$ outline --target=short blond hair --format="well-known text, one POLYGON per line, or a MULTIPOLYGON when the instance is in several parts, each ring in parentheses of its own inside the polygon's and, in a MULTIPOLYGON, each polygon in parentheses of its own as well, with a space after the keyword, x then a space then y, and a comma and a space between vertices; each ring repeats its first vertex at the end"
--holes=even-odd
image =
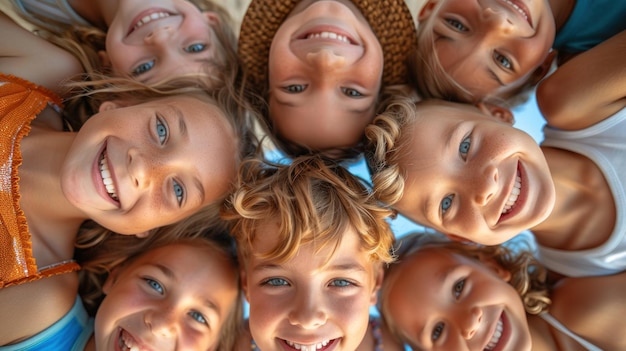
POLYGON ((380 205, 363 182, 335 161, 318 156, 305 156, 294 159, 290 165, 270 164, 261 160, 252 159, 245 162, 242 166, 237 188, 226 202, 222 212, 223 218, 232 221, 231 235, 235 236, 241 260, 245 263, 251 252, 252 244, 257 237, 256 232, 259 224, 272 219, 278 219, 279 223, 277 246, 263 255, 263 258, 284 262, 294 257, 299 247, 308 243, 315 242, 317 251, 327 247, 337 248, 345 231, 353 228, 360 238, 361 244, 372 262, 390 262, 394 260, 391 251, 395 239, 386 219, 391 215, 391 211, 380 205))

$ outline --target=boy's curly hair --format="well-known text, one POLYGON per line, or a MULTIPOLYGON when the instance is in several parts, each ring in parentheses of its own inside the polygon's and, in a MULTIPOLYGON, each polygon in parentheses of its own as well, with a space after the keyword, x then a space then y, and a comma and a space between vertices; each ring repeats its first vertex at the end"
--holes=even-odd
POLYGON ((253 242, 257 239, 257 229, 261 223, 271 220, 277 220, 279 224, 277 235, 279 244, 272 250, 263 254, 263 258, 272 259, 284 262, 294 257, 299 247, 308 243, 315 243, 317 252, 327 247, 337 248, 344 232, 351 228, 359 235, 363 249, 367 252, 372 262, 391 262, 394 258, 390 250, 394 241, 394 236, 386 220, 392 212, 381 206, 361 180, 353 175, 334 160, 326 159, 320 156, 304 156, 295 159, 290 165, 270 164, 259 159, 250 159, 242 164, 238 185, 235 191, 226 202, 222 210, 222 217, 233 224, 231 231, 237 242, 240 258, 244 263, 250 255, 253 242))

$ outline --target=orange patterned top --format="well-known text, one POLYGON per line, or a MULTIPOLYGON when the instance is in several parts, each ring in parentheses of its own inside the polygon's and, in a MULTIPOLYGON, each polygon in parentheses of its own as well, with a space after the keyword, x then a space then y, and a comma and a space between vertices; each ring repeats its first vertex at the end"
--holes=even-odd
POLYGON ((31 237, 24 214, 19 205, 20 198, 18 168, 22 162, 20 142, 31 130, 30 123, 48 104, 55 104, 60 107, 62 103, 60 98, 53 93, 28 81, 12 76, 0 74, 0 224, 0 288, 35 280, 54 275, 79 270, 79 265, 72 260, 52 265, 44 268, 38 269, 35 259, 32 255, 32 248, 31 237))

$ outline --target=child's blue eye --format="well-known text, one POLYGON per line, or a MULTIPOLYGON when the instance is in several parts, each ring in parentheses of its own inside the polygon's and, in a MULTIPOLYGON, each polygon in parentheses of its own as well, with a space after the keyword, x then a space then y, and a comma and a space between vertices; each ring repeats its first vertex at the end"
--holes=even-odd
POLYGON ((333 280, 332 280, 330 285, 332 286, 339 287, 346 287, 354 285, 349 281, 345 279, 335 279, 333 280))
POLYGON ((453 293, 456 298, 458 298, 461 294, 463 292, 465 281, 465 279, 462 279, 456 282, 455 283, 453 287, 453 293))
POLYGON ((445 326, 442 322, 438 322, 440 323, 437 323, 433 330, 431 335, 431 339, 434 341, 438 340, 441 335, 443 332, 445 326))
POLYGON ((157 118, 156 123, 156 132, 160 142, 162 144, 166 141, 168 133, 168 131, 166 125, 162 122, 160 118, 157 118))
POLYGON ((342 91, 346 96, 354 98, 362 97, 363 95, 358 91, 354 89, 350 88, 342 88, 342 91))
POLYGON ((494 52, 494 60, 502 67, 507 70, 513 70, 513 66, 511 61, 505 56, 497 52, 494 52))
POLYGON ((177 199, 179 205, 181 205, 184 198, 184 191, 183 187, 178 183, 179 182, 173 181, 173 187, 174 193, 177 199))
POLYGON ((285 279, 279 278, 270 278, 264 282, 264 285, 277 286, 288 286, 289 284, 285 279))
POLYGON ((207 322, 205 317, 200 313, 195 311, 193 311, 188 314, 193 318, 193 319, 202 324, 208 325, 208 322, 207 322))
POLYGON ((137 76, 147 72, 153 68, 155 64, 155 60, 152 60, 147 62, 139 64, 132 72, 131 71, 132 75, 137 76))
POLYGON ((207 46, 205 44, 197 43, 189 46, 184 49, 187 52, 192 53, 196 53, 201 52, 205 50, 207 46))
POLYGON ((155 280, 149 278, 145 278, 146 283, 154 290, 161 294, 163 294, 164 290, 161 284, 155 280))
POLYGON ((446 19, 445 21, 447 22, 449 26, 460 32, 465 32, 468 30, 466 26, 461 23, 460 21, 453 19, 446 19))
POLYGON ((290 93, 300 93, 306 90, 306 85, 296 84, 292 84, 294 85, 289 85, 284 87, 284 90, 290 93))
POLYGON ((468 135, 468 137, 464 138, 460 144, 459 147, 459 152, 462 158, 465 160, 470 149, 471 143, 471 139, 468 135))
POLYGON ((452 205, 454 197, 454 195, 447 195, 441 202, 441 206, 440 204, 442 214, 445 214, 447 211, 452 205))

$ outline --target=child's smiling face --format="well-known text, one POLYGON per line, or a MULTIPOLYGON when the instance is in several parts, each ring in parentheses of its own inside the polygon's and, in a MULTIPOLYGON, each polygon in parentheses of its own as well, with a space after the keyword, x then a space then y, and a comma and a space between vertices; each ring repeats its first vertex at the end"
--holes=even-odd
POLYGON ((285 262, 279 262, 254 256, 270 251, 278 244, 274 238, 276 222, 268 221, 259 227, 256 238, 253 243, 252 252, 246 263, 246 271, 244 275, 244 288, 250 307, 249 325, 253 337, 260 350, 303 350, 305 346, 312 350, 324 350, 328 348, 335 350, 355 350, 362 340, 368 328, 369 318, 369 307, 376 303, 376 295, 382 279, 381 265, 371 262, 368 255, 362 248, 359 237, 354 230, 350 229, 343 234, 341 242, 333 254, 328 247, 315 253, 315 241, 300 247, 295 257, 285 262))
POLYGON ((305 1, 297 6, 281 25, 273 38, 269 56, 269 96, 270 118, 274 127, 283 138, 295 143, 312 149, 323 150, 354 146, 360 141, 365 127, 374 117, 374 108, 382 84, 383 54, 381 46, 368 23, 358 9, 348 1, 305 1))
POLYGON ((116 268, 108 278, 103 288, 106 296, 96 315, 95 329, 96 345, 99 350, 142 349, 175 350, 214 350, 219 341, 221 329, 238 300, 238 289, 236 269, 228 257, 205 244, 183 243, 169 245, 148 251, 129 264, 116 268))
POLYGON ((545 220, 552 210, 555 202, 555 188, 545 156, 537 143, 530 135, 491 115, 504 115, 510 111, 493 106, 480 105, 480 109, 468 104, 458 104, 440 101, 428 101, 416 105, 417 116, 416 121, 406 126, 404 138, 407 142, 399 164, 405 179, 404 193, 400 201, 394 205, 399 212, 415 221, 444 233, 459 236, 475 242, 490 245, 501 243, 545 220))
POLYGON ((183 219, 208 204, 219 200, 229 189, 237 167, 237 138, 222 112, 215 106, 198 98, 185 96, 175 96, 126 107, 109 101, 102 105, 99 113, 91 117, 79 131, 65 158, 61 176, 61 185, 65 197, 88 217, 109 229, 122 234, 136 234, 183 219))
POLYGON ((215 61, 219 56, 219 45, 215 45, 216 37, 212 26, 220 21, 217 15, 211 12, 202 12, 191 2, 184 0, 151 0, 149 1, 121 1, 117 12, 107 32, 106 42, 107 56, 115 73, 124 76, 131 76, 145 83, 157 82, 176 75, 201 72, 209 67, 208 62, 215 61))
POLYGON ((447 73, 459 84, 479 98, 489 96, 507 97, 516 89, 524 84, 546 59, 554 41, 555 27, 552 11, 547 1, 543 0, 483 0, 477 1, 457 0, 431 0, 425 5, 420 18, 420 23, 428 19, 434 21, 427 28, 433 31, 435 41, 434 45, 439 62, 447 73), (444 2, 435 14, 432 10, 439 1, 444 2))
POLYGON ((510 279, 510 274, 494 262, 488 265, 452 252, 443 248, 423 248, 403 258, 387 277, 382 298, 383 312, 396 334, 401 335, 405 342, 419 350, 530 350, 531 343, 525 310, 518 292, 506 282, 510 279))

